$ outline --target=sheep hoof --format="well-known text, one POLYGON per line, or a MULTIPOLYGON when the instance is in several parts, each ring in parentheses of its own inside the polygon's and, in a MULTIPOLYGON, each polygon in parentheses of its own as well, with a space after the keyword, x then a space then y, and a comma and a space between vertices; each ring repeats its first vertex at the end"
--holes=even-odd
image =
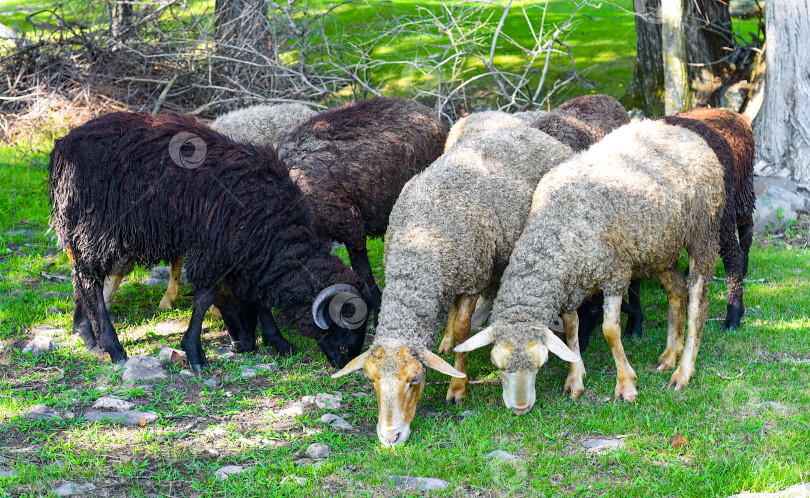
POLYGON ((451 353, 454 346, 452 337, 449 338, 445 337, 441 342, 438 348, 438 354, 447 354, 451 353))
POLYGON ((168 310, 172 309, 172 305, 173 303, 165 298, 163 298, 160 302, 158 307, 162 310, 168 310))
POLYGON ((659 358, 658 362, 656 366, 656 370, 660 372, 672 370, 675 366, 677 355, 664 352, 659 358))
POLYGON ((581 395, 584 391, 584 385, 581 379, 577 378, 578 379, 567 379, 564 388, 564 393, 570 393, 571 399, 575 399, 581 395))
POLYGON ((689 383, 691 375, 688 375, 679 368, 673 375, 670 380, 669 387, 677 391, 681 391, 686 388, 689 383))
POLYGON ((196 363, 190 365, 195 372, 199 373, 203 371, 204 367, 208 366, 206 365, 196 364, 196 363))
POLYGON ((635 403, 637 395, 637 390, 632 382, 625 382, 624 384, 618 383, 615 390, 615 396, 614 401, 621 400, 630 403, 635 403))
POLYGON ((467 379, 452 378, 450 384, 446 398, 446 403, 448 407, 453 405, 458 406, 462 404, 466 398, 466 393, 467 379))

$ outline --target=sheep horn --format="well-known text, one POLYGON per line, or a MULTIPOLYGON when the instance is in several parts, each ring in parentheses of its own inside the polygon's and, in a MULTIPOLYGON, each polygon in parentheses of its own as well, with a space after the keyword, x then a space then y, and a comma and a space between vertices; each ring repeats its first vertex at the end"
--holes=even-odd
POLYGON ((362 327, 368 315, 368 306, 358 290, 353 286, 346 284, 333 284, 320 292, 316 298, 312 306, 313 319, 318 327, 324 330, 328 330, 332 322, 344 328, 351 329, 362 327), (343 316, 343 309, 346 304, 354 305, 355 312, 350 316, 343 316))
POLYGON ((470 329, 472 330, 477 328, 484 324, 489 317, 491 313, 493 306, 493 299, 487 299, 479 308, 475 310, 471 319, 470 329))
POLYGON ((455 352, 466 352, 494 343, 494 330, 492 326, 489 326, 463 343, 458 345, 454 349, 455 352))
POLYGON ((370 351, 366 351, 350 361, 349 363, 340 370, 336 372, 331 375, 332 378, 337 378, 348 374, 355 371, 363 369, 364 365, 366 361, 370 355, 370 351))
POLYGON ((572 363, 581 361, 580 355, 571 350, 564 342, 553 333, 550 329, 546 328, 545 331, 545 345, 549 351, 565 361, 572 362, 572 363))
POLYGON ((457 370, 439 356, 427 350, 426 349, 423 353, 422 363, 428 367, 450 376, 458 378, 465 378, 467 375, 457 370))

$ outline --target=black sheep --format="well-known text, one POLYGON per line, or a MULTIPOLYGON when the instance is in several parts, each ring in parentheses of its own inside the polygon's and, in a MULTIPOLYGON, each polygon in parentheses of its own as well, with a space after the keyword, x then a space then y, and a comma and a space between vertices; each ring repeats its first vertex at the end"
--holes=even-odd
POLYGON ((381 293, 374 280, 366 248, 367 236, 378 237, 385 234, 392 208, 406 182, 423 170, 442 154, 447 134, 445 127, 429 108, 409 99, 377 97, 367 100, 348 103, 314 116, 291 132, 280 137, 278 145, 279 157, 290 166, 290 174, 310 201, 321 233, 345 245, 353 268, 362 275, 372 292, 375 321, 380 305, 381 293))
POLYGON ((270 309, 278 309, 303 335, 316 339, 332 365, 341 366, 361 351, 370 299, 362 278, 330 253, 331 243, 316 234, 313 212, 273 148, 235 143, 193 117, 170 113, 159 115, 118 112, 89 121, 56 142, 49 164, 49 186, 52 209, 51 220, 62 246, 71 252, 74 260, 74 327, 90 350, 100 345, 116 363, 126 359, 104 305, 102 283, 115 264, 126 257, 148 266, 175 255, 185 255, 188 278, 195 288, 193 316, 181 343, 191 365, 198 370, 207 364, 200 339, 203 316, 216 298, 228 325, 238 323, 244 306, 254 306, 267 318, 270 309))

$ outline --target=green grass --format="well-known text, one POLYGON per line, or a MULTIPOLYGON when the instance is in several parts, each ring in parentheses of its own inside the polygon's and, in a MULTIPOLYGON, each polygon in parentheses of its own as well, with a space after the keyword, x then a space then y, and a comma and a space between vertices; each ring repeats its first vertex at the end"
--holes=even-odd
MULTIPOLYGON (((810 252, 804 235, 780 245, 753 246, 749 279, 766 281, 746 285, 747 313, 740 331, 720 332, 725 306, 725 284, 716 280, 711 287, 709 316, 695 376, 689 388, 679 394, 664 387, 670 375, 653 371, 665 341, 666 299, 658 283, 644 281, 645 338, 625 345, 638 375, 639 401, 634 405, 612 402, 615 372, 607 343, 597 336, 584 356, 588 374, 585 394, 573 401, 561 394, 567 366, 554 359, 538 375, 538 402, 530 414, 518 418, 503 408, 498 384, 471 385, 467 402, 461 407, 444 407, 445 384, 428 384, 408 444, 392 450, 379 446, 374 430, 377 406, 370 382, 358 376, 330 380, 331 370, 313 342, 285 330, 299 352, 292 358, 276 358, 268 350, 224 360, 212 357, 212 370, 191 378, 179 375, 180 366, 169 366, 170 380, 151 385, 128 387, 106 357, 91 356, 71 333, 71 297, 42 298, 45 291, 70 292, 68 261, 56 248, 53 234, 44 234, 48 214, 45 172, 5 150, 0 157, 0 343, 0 464, 15 468, 20 476, 0 479, 0 494, 39 496, 67 481, 91 482, 113 496, 207 496, 392 495, 400 492, 386 483, 389 474, 434 477, 450 481, 447 496, 627 495, 726 496, 743 490, 773 491, 810 479, 810 317, 810 252), (157 423, 135 428, 89 423, 80 417, 103 394, 126 398, 159 415, 157 423), (30 329, 43 322, 69 331, 56 337, 62 348, 37 360, 17 353, 32 335, 30 329), (339 409, 309 410, 297 417, 272 417, 304 396, 321 392, 343 394, 344 404, 339 409), (600 455, 587 454, 580 442, 587 436, 625 436, 625 447, 600 455), (33 404, 44 404, 78 416, 57 422, 27 422, 23 416, 33 404), (299 466, 295 463, 308 444, 325 442, 334 452, 322 466, 299 466), (239 373, 244 365, 276 360, 280 371, 246 381, 239 373), (323 412, 339 413, 356 427, 350 431, 333 430, 318 421, 323 412), (234 464, 252 469, 222 482, 212 474, 217 468, 234 464), (507 450, 519 458, 514 463, 497 463, 485 457, 493 449, 507 450), (689 443, 675 449, 669 441, 679 432, 689 443), (216 389, 201 383, 214 374, 221 380, 216 389), (6 232, 20 228, 34 232, 10 236, 6 232), (48 314, 49 306, 59 307, 66 314, 48 314), (770 401, 784 405, 784 411, 763 404, 770 401)), ((140 268, 125 281, 114 305, 119 334, 129 354, 155 354, 162 346, 177 346, 190 314, 190 298, 181 299, 177 311, 155 309, 164 289, 143 286, 146 272, 140 268)), ((468 371, 472 379, 498 378, 486 351, 473 353, 468 371)), ((207 319, 204 343, 210 350, 229 345, 220 320, 207 319)), ((382 242, 370 241, 372 263, 382 281, 382 242)), ((448 380, 433 371, 428 381, 448 380)))

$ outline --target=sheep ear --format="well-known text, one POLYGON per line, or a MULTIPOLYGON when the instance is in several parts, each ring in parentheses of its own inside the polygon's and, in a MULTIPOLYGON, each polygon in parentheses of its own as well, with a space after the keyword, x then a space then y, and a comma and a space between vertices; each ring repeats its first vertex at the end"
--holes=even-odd
POLYGON ((346 375, 355 371, 363 369, 364 365, 371 352, 367 351, 360 355, 350 361, 347 365, 337 372, 334 373, 330 376, 333 378, 337 378, 346 375))
POLYGON ((581 361, 580 355, 574 352, 559 338, 550 330, 546 328, 545 335, 545 345, 549 351, 564 360, 572 363, 581 361))
POLYGON ((465 378, 466 374, 460 372, 453 367, 439 356, 429 351, 425 350, 423 353, 423 363, 428 367, 450 376, 458 378, 465 378))
POLYGON ((493 326, 490 326, 485 329, 454 348, 454 352, 467 352, 494 343, 494 331, 493 326))

